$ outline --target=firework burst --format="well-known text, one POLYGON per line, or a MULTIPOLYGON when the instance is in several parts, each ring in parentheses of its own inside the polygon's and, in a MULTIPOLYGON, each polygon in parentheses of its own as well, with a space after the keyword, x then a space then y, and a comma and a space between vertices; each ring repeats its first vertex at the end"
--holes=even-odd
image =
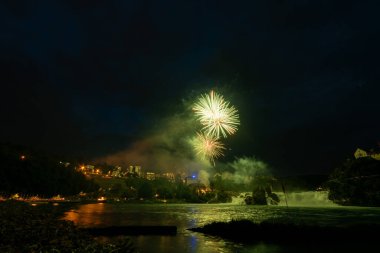
POLYGON ((194 104, 193 110, 197 118, 203 126, 203 131, 208 135, 212 135, 219 139, 222 135, 225 139, 229 135, 234 134, 237 130, 240 123, 238 112, 230 103, 223 98, 223 96, 211 90, 210 94, 206 94, 201 96, 198 101, 194 104))
POLYGON ((206 135, 202 133, 197 133, 197 137, 195 139, 193 143, 194 149, 197 155, 198 155, 205 159, 209 159, 210 161, 214 162, 214 159, 223 156, 223 150, 225 150, 224 144, 220 142, 216 136, 208 135, 206 135))

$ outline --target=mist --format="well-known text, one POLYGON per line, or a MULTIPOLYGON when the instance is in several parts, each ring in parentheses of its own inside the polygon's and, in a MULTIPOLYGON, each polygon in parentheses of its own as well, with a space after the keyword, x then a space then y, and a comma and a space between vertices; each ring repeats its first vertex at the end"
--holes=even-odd
POLYGON ((137 165, 142 166, 142 170, 159 173, 164 172, 184 173, 188 175, 196 173, 199 181, 208 187, 210 176, 216 173, 216 171, 221 171, 221 175, 223 180, 231 181, 239 185, 249 185, 256 176, 270 175, 270 170, 267 163, 254 157, 237 157, 233 162, 227 163, 218 163, 214 167, 209 160, 198 157, 193 150, 192 143, 196 130, 195 123, 192 118, 185 114, 177 114, 163 119, 161 123, 139 140, 131 144, 128 148, 106 156, 97 158, 97 162, 105 162, 109 164, 122 166, 137 165))
POLYGON ((231 181, 238 185, 247 185, 251 183, 255 176, 266 175, 270 174, 269 167, 266 163, 254 157, 247 157, 235 158, 234 162, 226 163, 217 162, 217 166, 207 158, 196 155, 193 147, 196 134, 201 128, 198 121, 192 116, 192 112, 193 100, 182 100, 183 109, 182 113, 178 113, 164 118, 154 126, 140 139, 134 142, 127 148, 106 156, 97 158, 97 162, 104 162, 113 165, 127 166, 134 165, 141 166, 143 171, 147 171, 159 173, 166 172, 183 173, 187 175, 197 174, 197 179, 205 185, 209 185, 210 176, 214 176, 217 172, 221 174, 223 180, 231 181))
POLYGON ((219 165, 219 166, 224 167, 224 171, 220 173, 223 180, 232 182, 237 185, 242 185, 242 188, 244 188, 243 185, 246 186, 250 185, 255 178, 259 176, 270 176, 271 172, 268 164, 261 160, 257 158, 253 157, 243 157, 239 158, 237 157, 233 162, 219 165))
POLYGON ((132 143, 129 148, 117 152, 97 159, 97 162, 105 162, 109 164, 125 166, 134 165, 140 165, 144 171, 160 172, 169 171, 179 173, 188 173, 198 172, 203 170, 205 173, 201 174, 203 182, 205 180, 206 170, 212 166, 209 161, 201 159, 195 155, 191 144, 191 140, 195 134, 194 122, 191 118, 184 114, 177 114, 170 117, 163 119, 159 125, 154 127, 146 136, 132 143))

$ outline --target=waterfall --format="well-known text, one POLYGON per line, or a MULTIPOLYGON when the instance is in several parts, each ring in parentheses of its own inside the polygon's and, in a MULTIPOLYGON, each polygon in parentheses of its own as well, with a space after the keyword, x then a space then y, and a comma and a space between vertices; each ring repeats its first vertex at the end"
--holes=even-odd
MULTIPOLYGON (((330 200, 328 198, 328 191, 306 191, 304 192, 287 192, 286 194, 288 205, 289 206, 339 206, 330 200)), ((280 201, 279 205, 284 206, 286 205, 285 200, 285 196, 283 192, 274 192, 279 196, 280 200, 280 201)))
MULTIPOLYGON (((288 206, 306 206, 315 207, 319 206, 322 207, 335 206, 339 206, 328 199, 328 191, 305 191, 303 192, 287 192, 286 194, 288 206)), ((245 205, 244 199, 247 195, 251 196, 253 194, 250 192, 245 192, 236 197, 232 197, 232 204, 245 205)), ((279 206, 286 206, 285 196, 283 192, 274 192, 280 199, 279 206)))
POLYGON ((250 194, 251 196, 251 193, 242 193, 240 194, 238 195, 240 196, 232 196, 232 200, 231 204, 241 205, 245 205, 245 196, 246 194, 250 194))

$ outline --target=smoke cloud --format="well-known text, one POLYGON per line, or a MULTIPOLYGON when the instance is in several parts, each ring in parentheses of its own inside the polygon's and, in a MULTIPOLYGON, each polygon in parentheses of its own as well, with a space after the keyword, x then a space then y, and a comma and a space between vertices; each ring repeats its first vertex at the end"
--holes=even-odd
POLYGON ((225 179, 231 180, 238 184, 248 184, 257 176, 265 176, 270 174, 269 166, 264 162, 254 157, 241 157, 243 158, 238 158, 233 162, 227 165, 232 168, 232 172, 226 172, 222 173, 222 178, 225 179))
MULTIPOLYGON (((211 165, 210 161, 200 159, 193 151, 192 143, 195 133, 194 121, 185 115, 178 114, 163 120, 160 125, 153 131, 145 137, 133 143, 129 148, 107 156, 98 158, 97 162, 105 162, 109 164, 122 166, 137 165, 142 166, 143 171, 184 173, 188 175, 195 173, 198 175, 198 180, 205 185, 209 185, 209 177, 216 168, 211 165)), ((235 183, 248 185, 255 176, 269 175, 270 171, 268 165, 264 162, 254 157, 236 158, 233 162, 225 164, 220 163, 215 167, 222 168, 223 172, 221 174, 223 180, 230 180, 235 183)))
POLYGON ((204 170, 200 170, 198 174, 198 180, 203 184, 207 186, 209 186, 209 181, 210 173, 208 171, 204 170))
POLYGON ((162 120, 159 125, 154 127, 152 131, 139 140, 131 144, 129 148, 107 156, 98 158, 96 162, 105 162, 112 165, 128 166, 133 165, 140 165, 144 171, 184 173, 188 175, 196 173, 198 176, 198 180, 205 185, 209 185, 209 177, 215 170, 222 171, 222 179, 230 180, 238 184, 249 184, 255 176, 271 174, 266 163, 253 157, 248 157, 236 158, 235 161, 226 164, 220 163, 215 167, 211 165, 210 161, 202 159, 195 154, 193 146, 194 139, 199 123, 190 115, 191 105, 188 101, 183 101, 183 104, 187 109, 185 113, 173 115, 162 120))
MULTIPOLYGON (((191 173, 207 169, 211 167, 210 163, 195 156, 193 149, 191 145, 191 140, 195 133, 194 125, 195 123, 191 118, 184 115, 178 114, 162 120, 161 124, 143 138, 133 143, 129 148, 107 156, 98 158, 97 162, 105 162, 109 164, 125 166, 134 165, 140 165, 146 171, 161 172, 165 171, 191 173)), ((204 175, 202 173, 202 180, 204 175)))

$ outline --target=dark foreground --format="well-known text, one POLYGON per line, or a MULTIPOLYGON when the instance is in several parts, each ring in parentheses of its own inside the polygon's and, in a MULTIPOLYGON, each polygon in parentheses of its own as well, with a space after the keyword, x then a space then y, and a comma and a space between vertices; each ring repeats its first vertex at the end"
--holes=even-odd
POLYGON ((195 232, 200 232, 208 235, 217 236, 237 242, 244 243, 251 243, 264 242, 286 244, 302 244, 319 243, 330 244, 353 243, 360 243, 373 244, 378 243, 378 234, 380 227, 379 225, 353 225, 345 227, 317 226, 294 224, 287 224, 264 222, 258 224, 248 220, 238 220, 240 221, 222 222, 216 222, 200 227, 188 229, 195 232))
POLYGON ((63 212, 62 207, 53 206, 52 204, 45 204, 36 206, 32 206, 27 203, 12 201, 0 202, 0 252, 128 252, 135 252, 130 239, 126 237, 120 238, 111 242, 103 243, 98 241, 88 233, 76 227, 72 222, 59 219, 63 212))
POLYGON ((103 227, 87 228, 81 229, 84 231, 92 235, 97 236, 110 236, 129 235, 133 236, 144 235, 160 235, 175 236, 177 233, 177 226, 111 226, 109 227, 103 227))

